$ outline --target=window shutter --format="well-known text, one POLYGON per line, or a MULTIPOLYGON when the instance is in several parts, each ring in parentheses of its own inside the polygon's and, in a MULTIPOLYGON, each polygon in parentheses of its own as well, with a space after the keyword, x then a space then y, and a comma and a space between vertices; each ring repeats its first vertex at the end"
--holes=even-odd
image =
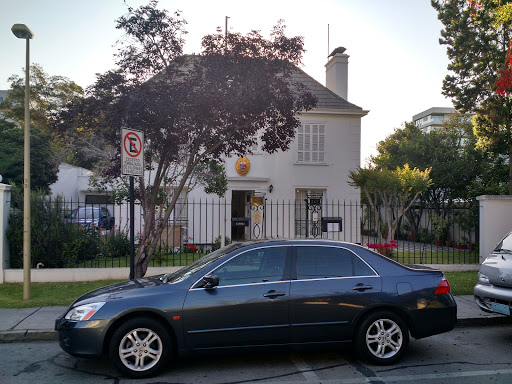
POLYGON ((325 126, 322 124, 303 124, 298 128, 297 149, 297 161, 304 163, 325 163, 325 126))

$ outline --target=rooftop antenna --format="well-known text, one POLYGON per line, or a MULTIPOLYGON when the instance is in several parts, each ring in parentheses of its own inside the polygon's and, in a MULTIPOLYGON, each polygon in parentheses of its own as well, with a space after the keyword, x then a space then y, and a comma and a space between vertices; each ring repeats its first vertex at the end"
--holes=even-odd
POLYGON ((328 24, 327 34, 327 38, 328 48, 327 56, 329 56, 330 52, 330 24, 328 24))
POLYGON ((225 54, 227 54, 227 43, 228 27, 228 22, 229 16, 225 16, 225 54))

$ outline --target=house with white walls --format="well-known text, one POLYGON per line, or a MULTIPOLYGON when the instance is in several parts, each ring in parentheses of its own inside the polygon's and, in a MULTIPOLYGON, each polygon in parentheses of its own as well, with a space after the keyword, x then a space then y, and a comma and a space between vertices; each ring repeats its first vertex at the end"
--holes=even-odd
MULTIPOLYGON (((229 157, 224 160, 229 188, 224 198, 206 194, 203 188, 197 187, 182 196, 171 218, 164 239, 171 246, 181 246, 188 241, 197 244, 211 244, 214 239, 223 236, 238 241, 264 237, 327 237, 350 241, 359 242, 359 226, 357 205, 360 197, 358 189, 348 185, 348 174, 360 165, 361 119, 369 112, 348 101, 348 58, 344 47, 333 50, 326 64, 326 86, 322 85, 303 71, 297 68, 296 79, 305 85, 318 99, 317 107, 300 115, 301 125, 289 150, 269 154, 254 146, 251 153, 241 158, 229 157)), ((98 197, 89 191, 88 180, 89 171, 62 164, 59 175, 59 181, 51 187, 53 193, 75 198, 87 203, 99 203, 98 197)), ((127 223, 127 209, 114 209, 117 224, 127 223)))
MULTIPOLYGON (((252 153, 241 158, 231 157, 225 159, 228 187, 224 212, 217 217, 213 209, 208 216, 206 211, 200 220, 190 223, 192 212, 188 211, 188 233, 194 233, 194 241, 201 243, 208 241, 204 235, 209 227, 204 221, 225 223, 225 235, 235 240, 244 240, 261 237, 327 237, 326 224, 332 229, 339 229, 345 232, 341 239, 338 233, 334 238, 359 242, 358 221, 345 219, 345 227, 335 219, 348 215, 340 213, 340 203, 360 201, 359 190, 348 185, 349 171, 354 170, 360 165, 361 119, 369 112, 348 101, 348 58, 344 48, 340 47, 331 52, 326 65, 326 86, 322 85, 299 69, 296 76, 318 99, 317 107, 300 115, 301 125, 289 150, 272 154, 265 153, 254 147, 252 153), (330 211, 331 203, 336 201, 337 207, 330 211), (324 218, 332 218, 331 222, 326 223, 324 218)), ((191 191, 188 196, 189 202, 208 201, 208 197, 200 187, 191 191)), ((210 232, 215 231, 212 225, 210 232)))

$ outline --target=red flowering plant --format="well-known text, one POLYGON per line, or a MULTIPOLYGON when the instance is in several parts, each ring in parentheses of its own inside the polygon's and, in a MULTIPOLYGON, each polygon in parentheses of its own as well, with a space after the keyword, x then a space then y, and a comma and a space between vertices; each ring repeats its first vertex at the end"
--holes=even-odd
POLYGON ((198 253, 199 250, 198 249, 194 244, 188 243, 183 247, 183 252, 186 253, 198 253))
MULTIPOLYGON (((199 249, 193 244, 189 242, 188 241, 186 245, 184 245, 183 250, 184 253, 198 253, 199 251, 199 249)), ((189 236, 189 241, 191 241, 194 239, 190 237, 189 236)))
POLYGON ((392 240, 388 243, 381 244, 377 243, 368 243, 366 244, 368 248, 373 249, 380 254, 388 257, 392 257, 393 255, 393 249, 398 247, 396 240, 392 240))

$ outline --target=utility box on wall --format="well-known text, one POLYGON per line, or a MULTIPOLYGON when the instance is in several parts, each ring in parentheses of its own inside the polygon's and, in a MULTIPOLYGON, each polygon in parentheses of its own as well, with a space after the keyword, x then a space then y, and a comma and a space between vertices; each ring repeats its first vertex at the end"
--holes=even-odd
POLYGON ((342 220, 344 220, 340 217, 322 217, 321 221, 322 231, 323 232, 341 232, 342 230, 342 220))

